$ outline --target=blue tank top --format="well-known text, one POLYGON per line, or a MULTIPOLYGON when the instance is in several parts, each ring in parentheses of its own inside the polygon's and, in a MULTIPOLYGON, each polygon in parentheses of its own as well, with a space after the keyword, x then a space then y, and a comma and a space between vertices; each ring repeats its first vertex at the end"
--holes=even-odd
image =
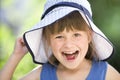
MULTIPOLYGON (((103 61, 98 61, 100 62, 94 61, 92 62, 92 66, 88 76, 87 76, 86 80, 105 80, 106 73, 107 67, 107 62, 103 61)), ((49 63, 45 63, 42 68, 41 75, 40 76, 40 80, 58 80, 57 77, 56 70, 57 68, 49 63)))

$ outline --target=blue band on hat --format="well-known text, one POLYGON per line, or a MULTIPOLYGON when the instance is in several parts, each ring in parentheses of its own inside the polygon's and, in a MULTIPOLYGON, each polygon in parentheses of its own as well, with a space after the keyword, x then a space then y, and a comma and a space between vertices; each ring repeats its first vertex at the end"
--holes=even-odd
POLYGON ((77 8, 83 11, 85 15, 87 15, 91 20, 92 22, 92 15, 90 15, 89 11, 81 5, 77 4, 78 3, 68 2, 62 2, 58 3, 52 6, 45 11, 41 18, 42 20, 45 16, 46 15, 52 10, 55 8, 62 6, 67 6, 77 8))

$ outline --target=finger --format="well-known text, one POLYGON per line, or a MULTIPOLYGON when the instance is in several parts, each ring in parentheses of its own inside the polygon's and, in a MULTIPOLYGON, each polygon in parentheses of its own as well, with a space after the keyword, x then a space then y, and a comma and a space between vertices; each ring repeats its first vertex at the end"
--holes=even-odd
POLYGON ((24 47, 25 45, 23 38, 21 38, 21 43, 24 47))
POLYGON ((18 39, 19 43, 23 46, 25 46, 25 44, 23 38, 24 37, 19 37, 18 39))

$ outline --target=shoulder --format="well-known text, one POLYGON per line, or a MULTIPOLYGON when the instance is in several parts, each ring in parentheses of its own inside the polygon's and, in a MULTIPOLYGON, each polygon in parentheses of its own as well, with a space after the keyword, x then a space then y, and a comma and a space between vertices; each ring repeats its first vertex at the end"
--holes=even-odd
POLYGON ((42 70, 42 66, 41 65, 35 68, 30 72, 27 74, 22 78, 19 80, 40 80, 40 74, 42 70))
POLYGON ((106 80, 120 80, 120 73, 114 68, 109 64, 106 66, 108 66, 106 76, 106 80))

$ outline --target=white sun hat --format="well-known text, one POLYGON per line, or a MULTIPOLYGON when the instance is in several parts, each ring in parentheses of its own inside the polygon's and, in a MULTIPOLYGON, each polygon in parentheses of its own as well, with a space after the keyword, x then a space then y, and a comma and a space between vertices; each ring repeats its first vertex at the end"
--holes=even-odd
MULTIPOLYGON (((38 22, 35 26, 34 25, 32 29, 24 33, 24 37, 23 35, 24 41, 28 49, 32 56, 34 62, 37 63, 44 63, 48 61, 48 59, 45 52, 44 46, 42 33, 43 27, 44 27, 51 24, 60 19, 64 17, 74 11, 78 11, 82 16, 86 22, 93 31, 93 38, 92 36, 93 43, 94 47, 95 45, 95 50, 100 61, 101 60, 105 60, 107 59, 112 55, 113 51, 113 46, 112 44, 108 39, 97 27, 93 22, 92 19, 92 13, 90 5, 88 1, 86 0, 47 0, 46 4, 45 5, 43 14, 40 22, 38 22)), ((50 56, 52 53, 49 54, 49 55, 50 56)))

